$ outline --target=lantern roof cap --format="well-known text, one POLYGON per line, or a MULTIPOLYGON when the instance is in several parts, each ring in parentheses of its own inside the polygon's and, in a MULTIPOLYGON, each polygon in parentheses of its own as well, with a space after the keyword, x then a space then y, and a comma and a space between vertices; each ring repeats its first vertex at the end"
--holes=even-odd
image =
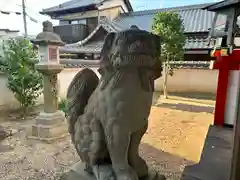
POLYGON ((51 45, 55 45, 62 46, 66 44, 61 40, 61 37, 57 34, 53 32, 53 24, 49 21, 45 21, 42 23, 43 27, 43 32, 39 33, 36 37, 37 38, 31 41, 35 44, 41 45, 39 44, 51 45))

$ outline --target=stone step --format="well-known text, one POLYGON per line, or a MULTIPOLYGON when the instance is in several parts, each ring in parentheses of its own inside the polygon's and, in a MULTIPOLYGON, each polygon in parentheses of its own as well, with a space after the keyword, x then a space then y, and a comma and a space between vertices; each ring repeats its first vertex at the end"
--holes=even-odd
POLYGON ((222 128, 210 125, 208 133, 205 142, 201 157, 199 164, 196 164, 191 166, 187 166, 184 171, 181 180, 229 180, 231 163, 232 151, 233 129, 229 128, 222 128))

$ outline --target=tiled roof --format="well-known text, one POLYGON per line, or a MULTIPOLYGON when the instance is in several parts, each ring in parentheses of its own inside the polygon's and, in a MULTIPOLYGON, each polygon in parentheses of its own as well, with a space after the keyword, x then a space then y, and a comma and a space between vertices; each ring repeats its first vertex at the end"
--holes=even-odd
POLYGON ((175 12, 179 14, 183 20, 184 25, 186 34, 187 33, 206 32, 210 31, 208 29, 210 28, 215 14, 216 13, 201 9, 207 6, 213 4, 211 3, 206 3, 208 4, 204 4, 185 6, 170 8, 159 9, 151 10, 139 11, 123 14, 119 16, 119 17, 115 19, 114 24, 119 27, 126 29, 128 28, 132 25, 136 25, 141 29, 149 31, 151 31, 152 21, 153 23, 153 17, 159 12, 163 12, 170 11, 175 12))
POLYGON ((94 5, 98 3, 100 1, 98 0, 72 0, 65 2, 56 6, 45 9, 43 9, 42 13, 49 12, 60 11, 67 10, 79 7, 89 6, 90 5, 94 5))
MULTIPOLYGON (((91 6, 92 5, 96 5, 104 1, 107 1, 105 0, 70 0, 66 2, 53 7, 47 8, 48 9, 43 9, 41 13, 44 14, 44 13, 53 12, 57 12, 67 10, 73 9, 81 7, 91 6)), ((133 10, 130 2, 128 1, 130 0, 124 0, 124 1, 127 6, 130 12, 131 11, 133 10)))
MULTIPOLYGON (((171 61, 170 63, 172 67, 172 68, 177 69, 209 69, 210 65, 210 62, 208 61, 171 61)), ((99 62, 100 61, 94 60, 81 60, 73 59, 75 60, 69 59, 62 59, 61 58, 60 63, 64 65, 65 68, 87 68, 100 67, 99 62)))
POLYGON ((80 46, 85 44, 92 39, 93 39, 94 36, 97 32, 102 30, 103 29, 108 32, 115 32, 117 31, 113 25, 111 25, 111 21, 110 23, 107 19, 101 19, 99 25, 84 39, 76 43, 68 44, 65 46, 70 47, 80 46))
POLYGON ((76 59, 60 59, 60 63, 64 65, 65 68, 80 68, 95 67, 99 67, 100 61, 98 60, 92 60, 76 59))
POLYGON ((210 62, 208 61, 171 61, 170 63, 172 67, 172 68, 177 69, 190 69, 188 68, 195 69, 209 69, 210 65, 210 62))
POLYGON ((112 26, 110 22, 109 22, 105 19, 104 19, 100 21, 100 23, 91 34, 90 34, 83 40, 76 43, 70 44, 68 44, 62 47, 60 47, 60 52, 63 53, 100 53, 103 46, 104 41, 95 41, 94 39, 94 35, 98 32, 103 30, 107 32, 116 32, 117 30, 112 26))
MULTIPOLYGON (((104 42, 102 41, 94 41, 90 42, 87 42, 87 43, 83 45, 71 46, 65 46, 61 48, 60 49, 61 53, 100 53, 104 42)), ((203 37, 198 37, 192 38, 192 37, 187 39, 184 48, 185 50, 198 49, 208 49, 207 44, 207 38, 203 37)))
POLYGON ((71 53, 69 54, 74 53, 72 54, 77 53, 100 53, 103 46, 104 41, 94 41, 87 43, 83 45, 69 46, 65 46, 60 48, 60 52, 63 53, 71 53))
POLYGON ((190 36, 186 38, 186 40, 185 44, 184 49, 188 50, 191 49, 208 49, 207 42, 207 37, 204 36, 200 37, 198 37, 190 36))
POLYGON ((240 1, 238 0, 223 0, 219 2, 218 2, 204 8, 205 9, 206 9, 210 11, 216 11, 221 9, 225 9, 227 7, 234 6, 238 6, 236 5, 240 3, 240 1))
MULTIPOLYGON (((186 6, 179 7, 154 10, 142 11, 129 13, 127 14, 121 15, 116 19, 112 23, 105 19, 101 20, 100 24, 97 27, 88 37, 78 43, 66 45, 60 49, 61 53, 100 53, 103 43, 104 42, 98 41, 94 41, 94 35, 99 31, 104 30, 108 32, 115 32, 130 28, 131 25, 137 25, 141 29, 151 31, 151 25, 153 17, 157 12, 170 10, 179 13, 184 20, 185 29, 186 33, 194 33, 207 32, 211 25, 215 13, 200 9, 210 4, 209 4, 205 4, 186 6)), ((207 36, 188 36, 184 48, 185 50, 198 49, 208 49, 207 44, 207 36)))
POLYGON ((20 32, 20 30, 16 30, 6 29, 0 29, 0 31, 8 33, 15 32, 20 32))

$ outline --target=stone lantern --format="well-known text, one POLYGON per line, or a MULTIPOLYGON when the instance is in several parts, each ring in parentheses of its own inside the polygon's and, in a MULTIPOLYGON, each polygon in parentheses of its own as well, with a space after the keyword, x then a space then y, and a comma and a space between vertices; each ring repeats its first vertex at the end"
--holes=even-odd
POLYGON ((44 88, 43 92, 44 100, 44 111, 39 114, 36 118, 36 124, 33 125, 31 129, 31 135, 28 137, 31 138, 46 141, 54 140, 62 137, 67 135, 67 127, 64 113, 58 110, 58 74, 63 70, 64 66, 59 63, 59 46, 63 46, 64 44, 59 36, 53 32, 53 26, 51 22, 45 21, 43 24, 43 32, 37 35, 36 39, 31 41, 36 45, 34 46, 38 46, 38 50, 40 61, 36 66, 39 72, 43 73, 43 80, 44 88))

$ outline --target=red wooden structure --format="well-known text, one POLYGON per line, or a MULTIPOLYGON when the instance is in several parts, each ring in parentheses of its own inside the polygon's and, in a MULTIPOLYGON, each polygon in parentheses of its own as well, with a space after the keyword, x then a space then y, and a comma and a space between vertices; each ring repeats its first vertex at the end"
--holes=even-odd
POLYGON ((227 97, 227 93, 229 86, 229 79, 231 70, 240 70, 240 49, 234 49, 231 54, 226 54, 226 52, 224 52, 224 56, 222 51, 226 51, 226 49, 222 49, 220 50, 216 50, 213 55, 214 56, 216 57, 216 60, 211 63, 213 63, 211 68, 214 69, 218 69, 219 71, 218 78, 218 82, 216 96, 216 101, 214 115, 214 125, 223 126, 225 125, 225 118, 224 120, 226 107, 227 97))
POLYGON ((215 15, 209 36, 209 43, 214 49, 211 56, 216 58, 212 63, 212 69, 218 69, 219 71, 217 88, 216 97, 216 101, 214 119, 214 125, 223 126, 226 124, 234 125, 236 121, 237 106, 237 102, 240 85, 238 81, 240 81, 240 73, 238 72, 240 65, 240 30, 239 26, 240 4, 240 0, 236 0, 232 1, 226 0, 211 5, 205 8, 208 10, 215 12, 215 15), (232 102, 235 106, 230 107, 232 102))

